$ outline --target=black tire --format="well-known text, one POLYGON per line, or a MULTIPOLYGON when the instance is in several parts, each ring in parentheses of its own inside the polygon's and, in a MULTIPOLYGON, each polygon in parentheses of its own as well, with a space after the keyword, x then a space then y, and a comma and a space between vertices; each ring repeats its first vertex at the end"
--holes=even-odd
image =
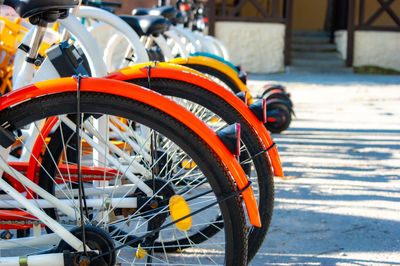
POLYGON ((267 106, 267 118, 275 118, 275 121, 267 122, 265 125, 270 132, 275 133, 280 133, 288 128, 291 122, 291 114, 290 110, 285 104, 281 103, 274 103, 272 104, 267 106))
POLYGON ((194 69, 205 74, 212 76, 218 79, 225 84, 227 88, 228 88, 235 93, 237 93, 241 91, 240 89, 233 80, 229 76, 222 72, 212 67, 204 65, 192 64, 185 64, 183 65, 194 69))
POLYGON ((289 105, 292 109, 293 105, 293 104, 290 98, 286 93, 275 92, 273 93, 269 93, 264 96, 264 97, 266 100, 267 101, 275 99, 279 99, 283 101, 289 105))
MULTIPOLYGON (((193 84, 172 79, 152 78, 150 88, 166 96, 172 96, 185 99, 198 104, 210 110, 224 120, 228 124, 241 123, 242 140, 248 152, 241 155, 240 161, 244 161, 258 154, 260 154, 252 160, 256 172, 256 176, 252 182, 256 182, 258 186, 258 197, 259 209, 262 225, 260 228, 252 226, 249 231, 248 240, 249 245, 248 252, 248 262, 254 257, 265 238, 271 221, 273 211, 274 199, 274 186, 271 168, 267 155, 261 151, 265 149, 253 128, 243 116, 239 112, 223 99, 207 90, 193 84)), ((197 243, 202 242, 205 236, 215 234, 220 226, 217 218, 214 227, 210 228, 204 228, 204 230, 192 236, 189 240, 197 243)), ((128 81, 145 87, 149 85, 147 79, 133 79, 128 81)), ((243 164, 244 172, 249 172, 248 167, 252 164, 243 164)))
MULTIPOLYGON (((150 127, 168 138, 175 143, 191 157, 205 175, 217 199, 221 199, 235 192, 235 186, 221 160, 204 141, 189 128, 174 118, 155 108, 134 100, 109 94, 82 92, 80 96, 81 106, 81 112, 88 114, 106 114, 126 118, 150 127)), ((30 123, 45 118, 62 114, 73 114, 76 109, 76 93, 61 93, 36 98, 0 112, 0 122, 8 121, 16 130, 30 123)), ((244 213, 240 197, 234 196, 217 204, 224 218, 225 242, 224 265, 245 265, 247 261, 247 231, 244 213)), ((52 155, 48 148, 43 158, 39 179, 41 185, 50 189, 49 179, 54 177, 57 171, 56 164, 64 148, 56 150, 52 155)), ((57 139, 53 137, 48 146, 50 148, 52 140, 57 139)))

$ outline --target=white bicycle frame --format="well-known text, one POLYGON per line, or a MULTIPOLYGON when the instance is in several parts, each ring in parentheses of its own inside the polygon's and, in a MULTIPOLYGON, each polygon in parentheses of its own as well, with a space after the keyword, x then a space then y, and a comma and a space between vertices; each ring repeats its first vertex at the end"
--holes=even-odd
POLYGON ((217 50, 218 48, 219 52, 219 55, 227 61, 230 61, 230 59, 228 51, 225 45, 217 38, 213 36, 207 35, 204 37, 209 41, 213 43, 217 50))
MULTIPOLYGON (((102 26, 93 27, 92 29, 93 33, 100 31, 103 26, 110 25, 122 34, 133 48, 137 63, 149 61, 147 53, 140 39, 134 30, 125 22, 117 16, 98 8, 90 7, 80 7, 77 14, 79 16, 101 21, 107 24, 102 23, 102 26)), ((67 29, 78 42, 79 45, 83 50, 88 59, 89 65, 91 69, 93 77, 101 77, 107 75, 107 68, 104 61, 102 60, 103 56, 96 42, 87 29, 71 14, 67 18, 59 21, 60 24, 67 29)), ((24 60, 25 55, 19 50, 16 56, 14 64, 15 69, 21 69, 13 85, 13 90, 32 83, 34 69, 31 64, 27 64, 24 60)), ((33 34, 33 28, 25 37, 22 43, 29 45, 33 34)), ((47 80, 50 78, 45 76, 40 76, 43 80, 47 80)), ((34 82, 41 81, 38 77, 34 82)))
MULTIPOLYGON (((152 36, 143 36, 141 39, 146 48, 150 48, 151 44, 154 42, 158 45, 164 57, 165 61, 173 60, 178 53, 182 58, 189 58, 190 53, 201 52, 206 52, 227 58, 227 52, 220 41, 218 41, 214 38, 205 38, 210 36, 204 36, 199 32, 191 32, 186 29, 173 26, 171 26, 169 30, 165 32, 161 35, 156 37, 152 36)), ((109 71, 114 70, 112 67, 112 55, 115 49, 122 38, 121 34, 115 34, 110 40, 107 45, 105 59, 109 71)), ((130 53, 128 50, 126 54, 130 53)))
MULTIPOLYGON (((88 29, 89 33, 96 34, 101 33, 104 29, 110 26, 116 30, 118 35, 124 37, 128 42, 131 48, 133 48, 135 59, 135 63, 148 62, 149 60, 147 53, 139 37, 135 31, 124 21, 117 16, 111 13, 98 8, 84 6, 79 8, 77 15, 79 17, 84 17, 88 19, 93 19, 99 21, 99 23, 97 23, 88 29)), ((104 56, 104 61, 107 62, 107 57, 110 52, 106 50, 104 56)), ((121 39, 117 40, 121 42, 121 39)))
MULTIPOLYGON (((66 19, 59 20, 59 23, 71 33, 73 37, 77 40, 78 44, 83 50, 88 60, 90 68, 94 77, 101 77, 107 74, 107 68, 103 60, 103 56, 95 40, 82 24, 73 15, 69 15, 66 19)), ((120 36, 124 36, 132 47, 134 47, 135 55, 137 59, 136 62, 144 62, 148 61, 147 53, 137 34, 128 24, 118 17, 110 13, 100 9, 91 7, 80 7, 77 14, 79 16, 86 17, 92 19, 103 21, 110 25, 122 33, 120 36)), ((17 53, 14 64, 14 69, 21 69, 13 82, 13 88, 15 89, 32 83, 60 77, 55 70, 50 66, 45 59, 39 71, 35 74, 35 69, 33 65, 24 61, 25 55, 20 49, 17 53)), ((29 130, 24 132, 28 138, 30 143, 27 143, 27 149, 32 148, 37 137, 33 132, 32 126, 29 130)), ((22 42, 27 45, 30 45, 34 29, 31 29, 22 42)), ((27 161, 29 155, 25 148, 20 160, 27 161)), ((102 27, 100 26, 91 30, 95 31, 99 31, 102 27)), ((104 128, 100 126, 98 128, 104 128)))
MULTIPOLYGON (((69 217, 77 219, 77 210, 72 208, 69 204, 65 204, 65 200, 60 200, 46 191, 14 169, 5 161, 11 149, 5 149, 0 146, 0 175, 5 172, 14 178, 40 196, 45 200, 29 200, 2 179, 0 179, 0 188, 7 193, 11 197, 6 201, 2 201, 2 206, 24 206, 30 213, 38 218, 58 235, 58 240, 62 238, 75 249, 79 251, 83 250, 82 242, 62 226, 39 209, 41 207, 52 207, 58 209, 69 217)), ((76 18, 69 16, 70 18, 59 22, 64 26, 70 29, 73 36, 77 36, 80 41, 82 48, 87 55, 94 76, 104 76, 106 73, 105 62, 97 60, 101 57, 95 55, 101 54, 95 42, 76 18), (92 45, 88 49, 88 43, 92 45)), ((21 63, 24 57, 21 52, 16 61, 15 69, 21 68, 22 75, 18 75, 15 83, 15 87, 19 87, 26 84, 58 77, 58 75, 51 63, 46 59, 33 78, 35 70, 33 64, 21 63)), ((152 196, 153 192, 144 182, 135 176, 130 170, 139 171, 141 175, 148 176, 150 172, 139 164, 134 162, 133 165, 122 167, 125 175, 130 180, 148 196, 152 196)), ((124 198, 114 198, 111 203, 116 205, 113 207, 136 206, 136 198, 131 198, 126 201, 124 198)), ((92 145, 97 152, 101 153, 102 156, 106 156, 104 148, 88 135, 81 132, 84 140, 92 145)), ((18 258, 15 257, 11 258, 0 258, 0 265, 15 265, 19 265, 18 258)), ((121 150, 110 143, 106 142, 107 147, 126 159, 130 159, 121 150)), ((38 129, 35 135, 33 128, 39 128, 39 125, 32 125, 27 134, 30 136, 25 139, 31 139, 35 140, 39 133, 38 129)), ((101 205, 103 202, 101 198, 88 200, 88 206, 96 207, 101 205)), ((94 127, 85 124, 85 129, 92 133, 98 138, 101 136, 94 127)), ((67 118, 63 116, 62 121, 75 130, 75 124, 67 118)), ((121 168, 121 166, 117 159, 108 156, 108 160, 113 164, 121 168)), ((33 31, 24 38, 23 43, 31 43, 33 31)), ((31 150, 34 142, 30 142, 29 144, 24 146, 31 150)), ((34 257, 30 257, 32 260, 30 265, 35 265, 34 257)), ((57 261, 63 261, 59 257, 57 261)), ((52 254, 53 258, 57 254, 52 254)), ((43 263, 42 256, 40 262, 43 263)), ((26 159, 26 155, 22 158, 26 159)))

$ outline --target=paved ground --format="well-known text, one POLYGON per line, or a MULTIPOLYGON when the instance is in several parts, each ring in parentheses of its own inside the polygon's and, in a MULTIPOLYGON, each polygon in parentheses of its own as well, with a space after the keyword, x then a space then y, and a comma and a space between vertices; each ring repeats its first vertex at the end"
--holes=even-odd
POLYGON ((286 84, 295 104, 296 117, 287 131, 274 137, 278 145, 287 180, 276 179, 276 200, 274 217, 266 240, 251 265, 271 264, 284 265, 400 265, 400 76, 328 75, 312 75, 282 74, 280 75, 251 75, 249 85, 254 93, 269 80, 278 81, 286 84))

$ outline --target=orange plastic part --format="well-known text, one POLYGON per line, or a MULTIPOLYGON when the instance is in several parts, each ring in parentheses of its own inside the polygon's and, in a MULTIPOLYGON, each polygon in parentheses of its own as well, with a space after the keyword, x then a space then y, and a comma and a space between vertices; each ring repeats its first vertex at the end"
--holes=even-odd
MULTIPOLYGON (((248 180, 242 168, 235 158, 223 144, 216 134, 201 121, 183 107, 157 93, 142 87, 124 82, 109 79, 91 78, 84 78, 81 82, 80 90, 90 92, 99 92, 122 96, 143 102, 157 108, 174 117, 189 127, 205 141, 223 161, 233 177, 239 189, 244 189, 248 184, 248 180)), ((71 91, 76 91, 77 85, 76 79, 72 78, 64 78, 53 80, 45 81, 21 88, 3 96, 0 100, 0 111, 8 107, 36 97, 52 94, 71 91)), ((252 225, 260 227, 261 223, 256 200, 251 186, 242 193, 246 207, 250 222, 252 225)))

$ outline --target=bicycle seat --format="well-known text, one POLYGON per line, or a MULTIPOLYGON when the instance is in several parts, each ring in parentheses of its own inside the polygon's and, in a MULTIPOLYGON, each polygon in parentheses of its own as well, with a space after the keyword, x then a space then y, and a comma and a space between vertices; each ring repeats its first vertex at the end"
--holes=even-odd
POLYGON ((127 23, 136 31, 139 36, 147 36, 152 35, 157 37, 160 33, 161 34, 169 29, 170 23, 169 21, 162 17, 149 15, 137 16, 121 15, 120 18, 122 19, 127 23))
POLYGON ((185 19, 182 13, 182 12, 178 11, 176 14, 176 16, 171 20, 170 20, 173 25, 182 24, 184 23, 185 19))
POLYGON ((132 10, 132 15, 139 16, 145 15, 149 15, 150 9, 152 8, 137 8, 132 10))
POLYGON ((31 17, 35 15, 49 11, 65 10, 73 7, 79 4, 79 0, 5 0, 3 5, 7 5, 13 7, 16 11, 22 18, 26 18, 31 17))
POLYGON ((132 11, 132 15, 138 15, 136 16, 146 15, 161 16, 169 20, 173 20, 176 16, 177 11, 175 7, 169 6, 162 6, 164 7, 148 8, 139 8, 135 9, 132 11))

